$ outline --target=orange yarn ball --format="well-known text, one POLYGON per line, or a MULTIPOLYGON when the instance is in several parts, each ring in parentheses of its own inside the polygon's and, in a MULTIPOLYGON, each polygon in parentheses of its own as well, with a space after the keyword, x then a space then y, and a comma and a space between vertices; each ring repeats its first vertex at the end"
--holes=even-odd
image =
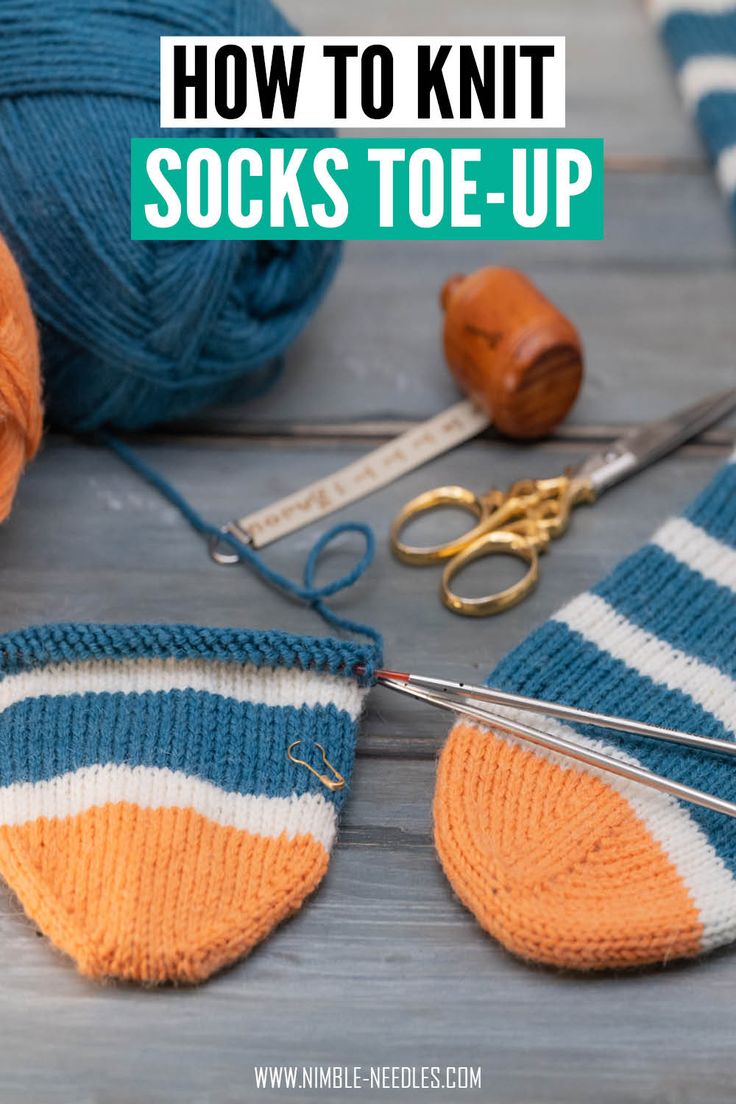
POLYGON ((8 516, 19 480, 25 465, 35 454, 39 446, 42 432, 40 357, 38 334, 28 295, 19 269, 4 240, 0 236, 0 522, 8 516))

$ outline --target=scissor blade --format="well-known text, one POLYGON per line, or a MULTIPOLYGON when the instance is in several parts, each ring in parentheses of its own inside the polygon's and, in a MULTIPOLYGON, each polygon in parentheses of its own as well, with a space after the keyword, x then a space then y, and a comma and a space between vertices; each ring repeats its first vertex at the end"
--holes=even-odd
POLYGON ((607 448, 593 454, 576 470, 575 475, 589 480, 595 492, 599 494, 658 460, 723 418, 736 407, 736 389, 730 389, 711 396, 679 411, 664 419, 653 422, 627 433, 607 448))

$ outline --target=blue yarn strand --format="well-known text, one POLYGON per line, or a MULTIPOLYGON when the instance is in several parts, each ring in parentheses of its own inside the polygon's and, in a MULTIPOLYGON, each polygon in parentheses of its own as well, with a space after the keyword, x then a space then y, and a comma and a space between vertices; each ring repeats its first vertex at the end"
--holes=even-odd
POLYGON ((330 626, 354 635, 362 635, 371 641, 376 651, 376 664, 380 665, 383 648, 382 635, 373 627, 345 618, 326 605, 325 599, 351 587, 361 578, 373 561, 375 553, 375 537, 369 525, 360 522, 338 523, 321 535, 310 550, 303 572, 303 584, 299 584, 271 568, 257 551, 231 533, 207 521, 170 482, 117 437, 107 432, 99 432, 95 437, 108 447, 127 465, 153 487, 179 511, 197 533, 226 545, 264 581, 288 596, 306 603, 330 626), (363 555, 351 569, 323 586, 316 586, 316 573, 319 560, 330 544, 337 538, 347 533, 356 533, 363 538, 365 545, 363 555))

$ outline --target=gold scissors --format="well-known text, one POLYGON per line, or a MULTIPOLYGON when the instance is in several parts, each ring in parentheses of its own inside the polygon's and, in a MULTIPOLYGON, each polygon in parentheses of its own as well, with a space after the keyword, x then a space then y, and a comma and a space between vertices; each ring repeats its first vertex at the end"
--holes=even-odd
POLYGON ((481 496, 462 486, 442 486, 418 495, 405 505, 392 522, 390 541, 393 552, 404 563, 418 566, 445 562, 440 589, 441 600, 452 611, 466 616, 481 617, 505 611, 520 602, 535 588, 539 578, 539 555, 567 529, 573 508, 582 503, 594 503, 604 491, 656 461, 728 414, 736 405, 736 388, 716 394, 663 419, 631 431, 606 448, 590 455, 576 468, 555 478, 518 480, 506 492, 493 488, 481 496), (506 589, 480 598, 465 598, 454 592, 450 585, 461 570, 475 560, 502 553, 520 559, 528 566, 523 578, 506 589), (475 517, 473 528, 458 537, 436 545, 422 547, 408 544, 400 538, 408 523, 424 513, 448 507, 459 508, 475 517))

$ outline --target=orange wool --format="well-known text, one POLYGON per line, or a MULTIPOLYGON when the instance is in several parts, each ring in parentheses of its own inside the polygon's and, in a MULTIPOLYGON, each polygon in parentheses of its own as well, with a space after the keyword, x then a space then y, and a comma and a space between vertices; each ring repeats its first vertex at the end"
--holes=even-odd
POLYGON ((319 883, 328 868, 328 852, 309 834, 269 838, 217 824, 189 808, 144 809, 134 804, 122 802, 95 807, 78 815, 59 818, 42 818, 0 830, 0 873, 12 885, 28 914, 60 949, 72 956, 83 974, 96 978, 117 977, 145 983, 196 983, 252 949, 274 926, 297 909, 319 883))
POLYGON ((25 465, 35 454, 39 446, 42 430, 40 360, 38 336, 29 300, 21 274, 5 242, 0 236, 0 521, 4 520, 10 512, 17 485, 25 465))
POLYGON ((456 893, 485 929, 516 954, 552 965, 590 970, 642 965, 696 954, 701 950, 702 922, 680 875, 624 797, 595 775, 548 761, 536 753, 467 724, 456 725, 441 755, 434 808, 435 840, 441 863, 456 893))

